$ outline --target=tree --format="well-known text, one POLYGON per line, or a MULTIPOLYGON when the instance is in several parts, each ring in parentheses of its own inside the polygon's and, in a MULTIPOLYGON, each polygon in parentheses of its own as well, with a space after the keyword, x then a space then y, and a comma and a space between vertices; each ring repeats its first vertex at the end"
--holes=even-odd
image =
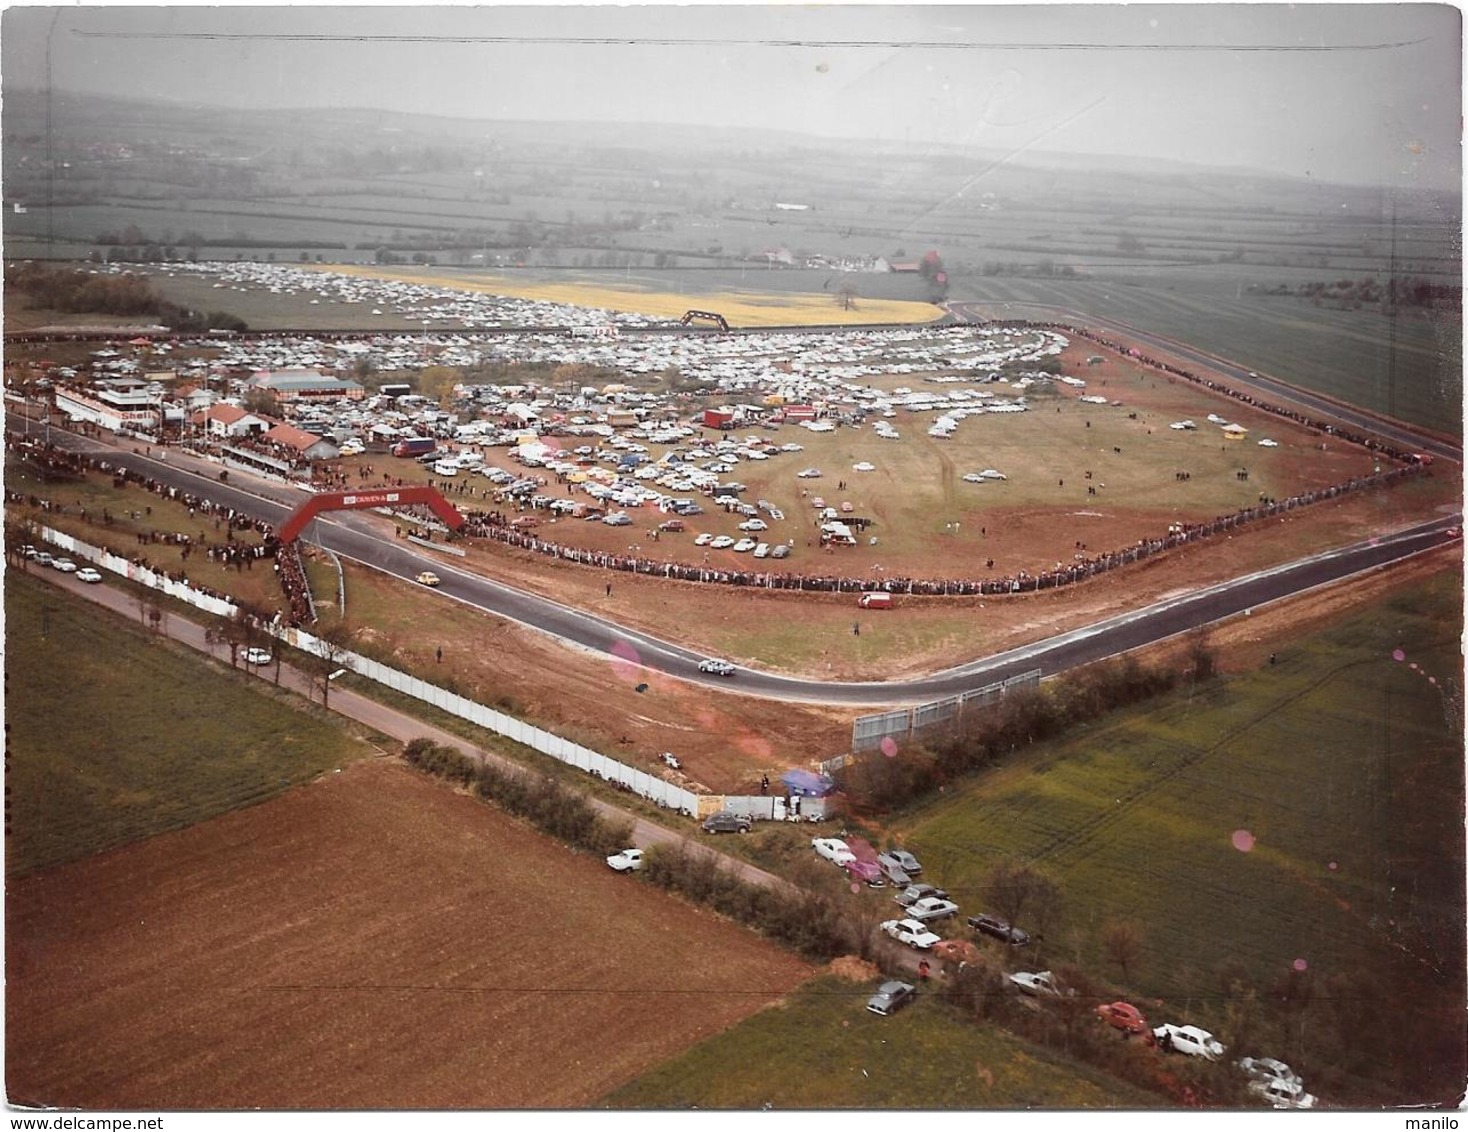
POLYGON ((836 294, 836 300, 840 308, 844 311, 849 311, 855 309, 858 292, 854 284, 848 281, 842 283, 836 294))
POLYGON ((344 622, 337 621, 321 630, 317 635, 320 650, 312 654, 311 668, 316 686, 322 691, 323 707, 329 706, 329 696, 332 674, 342 667, 342 663, 350 649, 352 633, 344 622))
POLYGON ((1037 929, 1033 934, 1040 939, 1044 932, 1038 929, 1042 920, 1047 927, 1058 911, 1060 900, 1059 888, 1049 878, 1027 865, 1006 861, 999 864, 990 872, 986 886, 991 906, 1012 925, 1019 926, 1018 921, 1027 910, 1031 915, 1032 923, 1037 929))
POLYGON ((1112 920, 1106 922, 1101 928, 1101 941, 1109 958, 1121 969, 1123 983, 1129 982, 1129 967, 1135 963, 1140 954, 1143 937, 1142 929, 1133 922, 1112 920))

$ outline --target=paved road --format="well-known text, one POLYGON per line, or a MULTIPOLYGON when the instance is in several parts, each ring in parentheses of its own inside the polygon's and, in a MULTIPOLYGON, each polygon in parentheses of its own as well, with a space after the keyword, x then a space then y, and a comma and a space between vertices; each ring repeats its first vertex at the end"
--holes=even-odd
MULTIPOLYGON (((951 696, 1038 668, 1044 677, 1179 634, 1309 590, 1385 566, 1453 541, 1461 517, 1446 517, 1167 600, 1050 639, 922 677, 888 682, 840 682, 805 679, 740 668, 733 679, 704 675, 697 670, 700 653, 456 567, 452 560, 379 532, 365 515, 341 512, 336 519, 318 519, 308 533, 313 541, 341 555, 408 581, 430 568, 443 580, 436 594, 521 624, 596 653, 625 657, 629 645, 644 666, 690 681, 769 699, 855 707, 913 704, 951 696)), ((305 492, 233 473, 231 483, 221 483, 213 466, 172 452, 167 460, 52 428, 53 443, 96 453, 185 490, 211 498, 279 525, 305 492)))

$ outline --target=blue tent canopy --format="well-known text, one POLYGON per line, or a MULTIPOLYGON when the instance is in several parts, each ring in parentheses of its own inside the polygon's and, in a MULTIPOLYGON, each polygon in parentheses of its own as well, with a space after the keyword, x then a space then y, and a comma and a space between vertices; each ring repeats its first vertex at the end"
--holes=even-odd
POLYGON ((835 782, 829 776, 799 769, 785 771, 780 778, 790 794, 806 796, 821 797, 827 796, 835 790, 835 782))

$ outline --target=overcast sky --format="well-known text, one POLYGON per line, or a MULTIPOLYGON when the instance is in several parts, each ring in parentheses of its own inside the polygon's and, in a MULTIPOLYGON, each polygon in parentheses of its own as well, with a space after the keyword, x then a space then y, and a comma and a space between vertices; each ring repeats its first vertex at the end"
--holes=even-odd
POLYGON ((1461 182, 1461 26, 1456 7, 1422 4, 920 6, 608 6, 344 7, 46 7, 21 4, 5 11, 0 59, 6 89, 44 87, 48 58, 53 89, 249 107, 370 107, 479 118, 708 123, 772 127, 824 135, 967 144, 1012 153, 1055 151, 1110 154, 1262 169, 1325 180, 1453 187, 1461 182))

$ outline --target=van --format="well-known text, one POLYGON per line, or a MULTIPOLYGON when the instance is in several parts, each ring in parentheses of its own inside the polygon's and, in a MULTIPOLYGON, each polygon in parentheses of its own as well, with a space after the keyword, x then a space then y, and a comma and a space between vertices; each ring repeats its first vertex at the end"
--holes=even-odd
POLYGON ((891 594, 884 592, 869 592, 861 594, 858 600, 858 607, 872 609, 891 609, 893 604, 891 594))

